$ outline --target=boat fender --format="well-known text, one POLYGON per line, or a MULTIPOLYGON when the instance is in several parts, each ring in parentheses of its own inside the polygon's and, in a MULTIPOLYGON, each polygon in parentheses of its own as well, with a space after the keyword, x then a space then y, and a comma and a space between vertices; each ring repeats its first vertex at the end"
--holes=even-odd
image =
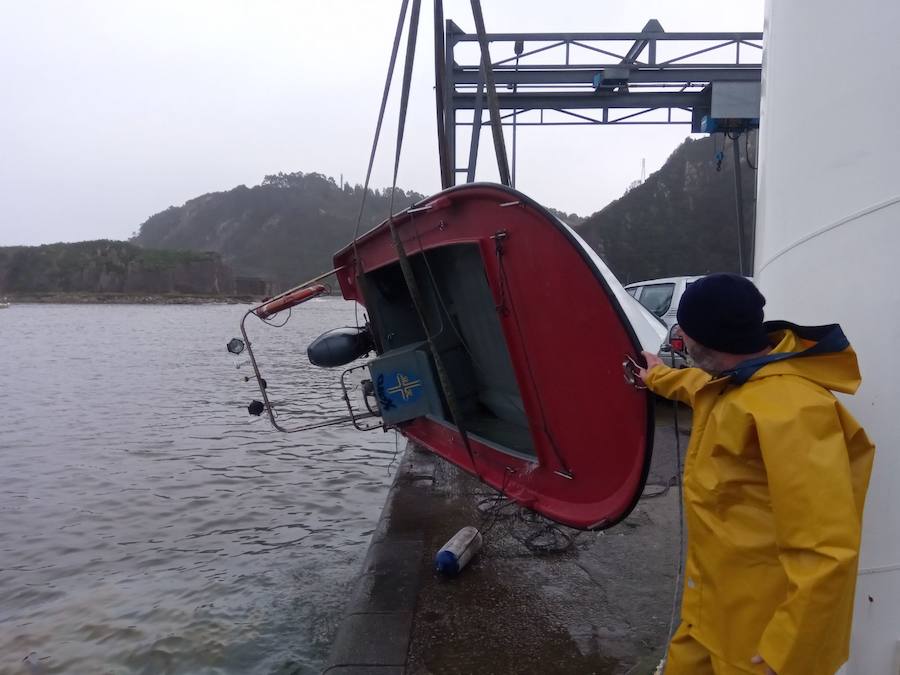
POLYGON ((310 286, 294 290, 278 296, 253 310, 258 317, 264 320, 281 311, 292 308, 328 291, 328 287, 322 284, 317 284, 310 286))
POLYGON ((316 338, 307 348, 307 355, 309 360, 313 365, 321 367, 333 367, 345 365, 369 353, 374 347, 369 327, 344 327, 330 330, 316 338))
POLYGON ((468 526, 463 528, 452 537, 438 552, 435 558, 435 567, 438 572, 451 577, 456 576, 474 556, 480 549, 483 543, 482 534, 473 526, 468 526))

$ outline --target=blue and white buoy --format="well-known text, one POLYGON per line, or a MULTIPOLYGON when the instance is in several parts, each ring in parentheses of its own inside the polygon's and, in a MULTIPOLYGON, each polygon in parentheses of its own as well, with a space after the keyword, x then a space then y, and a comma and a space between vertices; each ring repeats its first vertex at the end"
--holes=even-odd
POLYGON ((482 546, 483 540, 481 533, 474 526, 468 526, 463 528, 452 537, 438 552, 435 558, 435 567, 437 571, 448 576, 456 576, 474 556, 482 546))

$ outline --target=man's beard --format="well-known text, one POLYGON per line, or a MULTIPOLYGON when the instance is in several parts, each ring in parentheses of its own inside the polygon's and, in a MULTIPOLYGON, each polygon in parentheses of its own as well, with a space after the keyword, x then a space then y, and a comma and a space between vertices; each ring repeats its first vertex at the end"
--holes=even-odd
POLYGON ((686 361, 689 366, 698 368, 714 376, 719 375, 720 369, 714 356, 708 351, 699 345, 692 349, 686 352, 686 361))

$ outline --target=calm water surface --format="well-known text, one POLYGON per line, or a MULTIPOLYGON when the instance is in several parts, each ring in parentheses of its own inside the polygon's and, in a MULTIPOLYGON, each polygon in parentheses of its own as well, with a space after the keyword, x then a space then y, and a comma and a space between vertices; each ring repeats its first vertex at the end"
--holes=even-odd
MULTIPOLYGON (((245 405, 258 396, 246 358, 229 355, 224 348, 246 308, 235 306, 127 306, 15 305, 0 313, 0 603, 0 673, 311 673, 320 670, 389 486, 397 439, 379 431, 363 433, 344 426, 290 435, 273 431, 264 418, 250 418, 245 405)), ((326 328, 354 324, 353 306, 335 298, 307 303, 282 330, 269 329, 256 320, 251 325, 272 395, 309 420, 342 413, 336 372, 312 368, 305 359, 305 345, 326 328)))

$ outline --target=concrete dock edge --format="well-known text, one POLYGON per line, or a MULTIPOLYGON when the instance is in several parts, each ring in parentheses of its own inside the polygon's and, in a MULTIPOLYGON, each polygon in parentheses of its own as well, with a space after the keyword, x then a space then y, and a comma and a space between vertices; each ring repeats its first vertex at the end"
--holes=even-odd
POLYGON ((432 504, 431 495, 434 482, 435 460, 432 455, 409 445, 404 452, 369 547, 361 572, 355 583, 324 672, 330 675, 402 675, 405 670, 412 632, 413 614, 423 574, 424 528, 432 504))

